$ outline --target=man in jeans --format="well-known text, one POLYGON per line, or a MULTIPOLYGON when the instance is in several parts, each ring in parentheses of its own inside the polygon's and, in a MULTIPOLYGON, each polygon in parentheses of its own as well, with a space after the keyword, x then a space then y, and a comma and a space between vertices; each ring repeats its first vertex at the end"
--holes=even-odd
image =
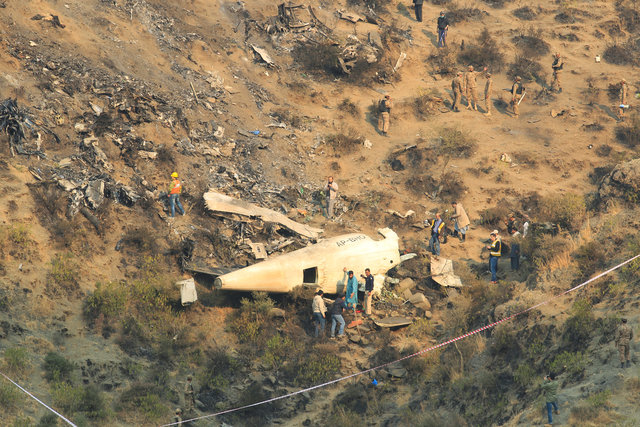
POLYGON ((323 291, 319 289, 313 299, 312 304, 313 315, 315 326, 315 337, 318 337, 320 331, 324 337, 324 334, 326 319, 325 314, 327 310, 323 298, 323 291))
POLYGON ((370 316, 372 312, 371 310, 372 295, 374 288, 374 278, 371 273, 369 268, 365 268, 365 275, 361 275, 365 280, 365 288, 364 303, 365 315, 370 316))
POLYGON ((181 214, 185 216, 185 212, 180 202, 180 196, 182 189, 181 183, 178 179, 178 173, 174 171, 171 175, 172 179, 170 186, 169 193, 169 197, 171 213, 171 218, 175 217, 175 210, 176 206, 181 214))
POLYGON ((449 22, 448 18, 445 16, 445 12, 441 11, 438 19, 437 20, 438 42, 438 47, 446 47, 446 35, 448 30, 449 22))
POLYGON ((345 336, 344 331, 345 325, 345 321, 342 315, 343 312, 346 308, 345 300, 344 299, 344 295, 339 294, 336 299, 331 308, 332 319, 331 332, 331 339, 335 338, 336 323, 340 323, 340 326, 338 334, 338 338, 342 338, 345 336))
POLYGON ((555 379, 555 374, 551 373, 544 379, 541 387, 545 398, 548 418, 548 423, 551 424, 553 423, 552 416, 552 407, 557 415, 558 414, 557 395, 558 383, 555 379))
POLYGON ((485 247, 490 250, 490 256, 489 260, 491 275, 491 284, 497 284, 497 279, 498 261, 501 255, 502 246, 498 230, 493 230, 491 234, 490 233, 491 244, 485 247))
POLYGON ((435 218, 430 221, 426 221, 429 225, 431 232, 431 236, 429 242, 429 249, 435 257, 436 260, 440 254, 440 244, 439 237, 444 227, 444 223, 441 217, 440 213, 436 213, 435 218))

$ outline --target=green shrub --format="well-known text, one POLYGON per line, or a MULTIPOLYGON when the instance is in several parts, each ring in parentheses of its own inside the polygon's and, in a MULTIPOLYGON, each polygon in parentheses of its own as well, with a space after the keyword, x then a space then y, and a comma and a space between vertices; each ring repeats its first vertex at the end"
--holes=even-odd
POLYGON ((573 256, 577 261, 580 274, 575 280, 577 284, 588 278, 596 272, 602 269, 606 266, 606 255, 601 243, 601 242, 591 241, 581 246, 574 252, 573 256))
POLYGON ((76 386, 70 383, 62 381, 54 383, 51 389, 52 400, 55 406, 56 407, 69 414, 77 412, 81 408, 83 397, 83 388, 80 386, 76 386))
POLYGON ((19 347, 13 347, 5 350, 3 358, 3 369, 7 371, 8 373, 22 378, 31 368, 31 362, 29 359, 29 355, 26 349, 19 347))
POLYGON ((165 391, 162 387, 156 385, 145 383, 134 383, 120 395, 118 405, 122 409, 132 410, 137 412, 144 417, 146 421, 155 421, 166 417, 170 411, 162 402, 161 397, 165 391))
POLYGON ((582 377, 587 364, 587 358, 583 353, 579 352, 572 353, 572 352, 565 351, 554 358, 551 362, 547 364, 549 372, 558 373, 565 372, 571 379, 578 379, 582 377))
POLYGON ((571 315, 564 324, 563 336, 563 340, 566 346, 572 349, 583 349, 587 347, 594 331, 597 326, 590 302, 586 299, 580 299, 575 302, 571 310, 571 315))
POLYGON ((56 254, 51 261, 51 269, 48 275, 47 285, 47 289, 54 294, 59 294, 61 291, 67 294, 73 294, 78 291, 79 286, 77 280, 78 273, 77 266, 73 258, 73 254, 68 253, 56 254))
POLYGON ((525 54, 521 53, 516 55, 513 63, 511 63, 507 73, 508 77, 513 80, 516 76, 520 76, 525 81, 544 81, 545 77, 541 64, 525 54))
POLYGON ((525 388, 532 384, 533 380, 537 373, 533 366, 529 363, 523 363, 518 366, 513 375, 514 381, 522 387, 525 388))
POLYGON ((479 70, 485 65, 491 72, 499 72, 504 66, 504 55, 495 39, 491 35, 486 26, 479 36, 477 42, 469 43, 458 55, 458 62, 464 66, 472 65, 479 70))
POLYGON ((84 313, 89 319, 94 320, 101 315, 108 319, 114 318, 119 316, 124 312, 127 300, 127 294, 126 285, 120 282, 107 282, 106 284, 98 283, 94 292, 88 296, 84 308, 84 313))
POLYGON ((287 365, 284 369, 289 371, 289 375, 293 376, 293 382, 299 386, 308 386, 332 379, 339 370, 341 365, 340 358, 332 354, 326 354, 320 355, 312 352, 308 357, 304 358, 295 364, 287 365))
POLYGON ((10 227, 8 231, 8 238, 10 242, 14 245, 20 246, 24 246, 28 245, 31 241, 31 233, 29 229, 26 225, 21 224, 17 224, 10 227))
POLYGON ((610 404, 609 400, 611 396, 611 390, 603 390, 603 391, 592 394, 586 399, 586 402, 582 402, 572 408, 571 411, 572 420, 575 421, 586 423, 596 418, 601 411, 609 408, 610 404))
POLYGON ((207 353, 207 364, 203 372, 200 376, 203 385, 213 390, 224 391, 229 385, 230 381, 234 379, 235 374, 240 366, 240 362, 231 356, 225 348, 217 348, 207 353))
POLYGON ((68 360, 63 356, 55 352, 50 352, 46 355, 43 367, 45 371, 45 378, 50 382, 71 382, 71 376, 76 367, 76 365, 68 360))
POLYGON ((639 143, 640 145, 640 117, 637 115, 632 116, 630 121, 629 121, 624 124, 618 125, 615 129, 615 133, 617 140, 631 148, 636 148, 639 143))
POLYGON ((275 333, 266 343, 266 349, 262 359, 265 365, 269 366, 277 371, 281 368, 283 363, 300 353, 303 350, 304 346, 299 342, 286 336, 281 335, 280 333, 275 333))
POLYGON ((576 194, 565 194, 563 195, 551 195, 541 198, 539 205, 539 213, 541 217, 571 231, 576 231, 580 229, 586 217, 586 206, 584 196, 576 194))
POLYGON ((471 134, 466 131, 459 128, 454 128, 444 127, 438 132, 439 138, 439 142, 435 148, 437 155, 458 158, 469 158, 477 149, 477 141, 471 134))
POLYGON ((0 410, 5 411, 13 411, 17 407, 17 403, 20 398, 20 391, 14 386, 5 380, 3 379, 0 383, 0 410))
POLYGON ((348 128, 339 133, 336 133, 326 136, 326 144, 331 147, 337 152, 350 153, 363 146, 365 138, 354 129, 348 128))

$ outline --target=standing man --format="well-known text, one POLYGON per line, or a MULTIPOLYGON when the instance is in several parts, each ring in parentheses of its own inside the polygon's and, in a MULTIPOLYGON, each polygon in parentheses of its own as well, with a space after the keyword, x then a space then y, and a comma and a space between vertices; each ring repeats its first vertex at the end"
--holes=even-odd
POLYGON ((510 257, 511 271, 515 271, 519 270, 520 254, 520 246, 519 239, 515 236, 511 240, 510 257))
POLYGON ((416 20, 418 22, 422 22, 422 12, 423 0, 413 0, 416 20))
POLYGON ((331 339, 335 338, 336 323, 339 323, 340 325, 338 336, 338 338, 342 338, 346 335, 344 333, 345 321, 342 315, 343 311, 347 308, 344 299, 344 295, 339 294, 331 307, 332 320, 331 331, 331 339))
POLYGON ((472 106, 472 100, 473 102, 473 109, 477 111, 477 81, 476 83, 477 74, 474 70, 473 66, 469 64, 467 73, 465 75, 465 79, 466 95, 468 104, 467 109, 471 110, 472 106))
POLYGON ((491 102, 490 98, 492 94, 492 87, 493 83, 491 75, 492 74, 487 72, 486 75, 486 80, 484 92, 484 95, 486 110, 485 116, 489 117, 490 115, 491 117, 491 102))
POLYGON ((182 189, 181 183, 178 179, 178 173, 176 172, 171 173, 172 180, 169 191, 169 197, 171 213, 171 218, 175 217, 175 209, 177 205, 179 212, 183 215, 185 215, 185 212, 180 202, 180 196, 182 189))
POLYGON ((441 217, 440 213, 436 213, 435 218, 428 222, 431 232, 431 236, 429 242, 429 249, 436 258, 440 255, 440 246, 439 237, 444 227, 444 223, 441 217))
POLYGON ((489 260, 491 275, 491 283, 496 285, 497 279, 498 261, 501 255, 502 246, 498 230, 493 230, 490 235, 491 243, 486 248, 490 250, 490 256, 489 260))
POLYGON ((192 382, 192 376, 187 376, 187 382, 185 386, 184 396, 185 402, 185 411, 188 415, 194 410, 195 404, 194 388, 192 382))
POLYGON ((387 94, 379 103, 379 108, 378 128, 381 133, 386 136, 388 132, 390 123, 390 112, 393 105, 390 95, 387 94))
POLYGON ((541 386, 543 394, 545 398, 548 418, 548 423, 551 424, 553 423, 552 418, 552 406, 555 413, 559 414, 557 402, 557 397, 558 383, 555 379, 555 374, 551 373, 545 377, 543 382, 541 386))
POLYGON ((625 79, 622 79, 620 83, 619 99, 620 103, 619 107, 618 118, 620 121, 624 121, 624 107, 622 107, 627 105, 627 103, 628 87, 625 79))
POLYGON ((441 11, 438 19, 437 20, 438 43, 438 47, 446 47, 446 35, 448 30, 449 22, 448 18, 445 16, 445 12, 441 11))
POLYGON ((516 76, 511 90, 512 98, 511 102, 513 109, 514 114, 517 119, 519 116, 519 106, 520 102, 524 95, 524 88, 522 85, 520 76, 516 76))
POLYGON ((518 224, 515 218, 515 216, 512 212, 509 217, 508 221, 505 222, 507 229, 507 231, 509 235, 513 235, 518 232, 518 224))
POLYGON ((454 214, 450 217, 454 220, 454 229, 463 243, 466 239, 466 233, 468 230, 470 223, 468 216, 462 205, 454 201, 452 202, 452 206, 454 210, 454 214))
POLYGON ((365 314, 369 317, 372 313, 371 303, 372 301, 372 295, 374 288, 374 278, 371 274, 370 269, 366 267, 365 271, 365 275, 361 275, 365 280, 365 287, 364 304, 365 314))
POLYGON ((630 342, 633 337, 633 332, 630 326, 628 326, 626 318, 622 318, 621 323, 616 332, 615 341, 618 348, 621 368, 625 368, 625 359, 626 361, 626 367, 630 367, 630 353, 629 348, 630 342))
POLYGON ((553 75, 553 79, 551 85, 551 90, 554 90, 554 87, 557 86, 557 92, 560 93, 562 92, 560 77, 561 72, 564 64, 562 59, 560 53, 556 53, 554 56, 554 61, 552 64, 553 75))
POLYGON ((320 332, 324 338, 325 325, 326 323, 326 315, 327 309, 323 299, 323 290, 318 290, 315 295, 312 302, 312 306, 313 316, 315 327, 315 337, 318 338, 320 332))
POLYGON ((338 188, 338 184, 334 180, 333 176, 329 176, 325 189, 326 200, 327 208, 327 218, 333 218, 334 210, 334 206, 337 196, 338 188))
POLYGON ((347 308, 353 308, 354 314, 357 306, 358 296, 358 284, 357 280, 354 276, 354 272, 350 270, 347 273, 347 269, 345 266, 343 270, 346 275, 346 298, 347 308))
POLYGON ((462 87, 462 72, 458 71, 455 78, 452 81, 451 87, 453 95, 452 111, 459 112, 459 107, 461 100, 463 88, 462 87))

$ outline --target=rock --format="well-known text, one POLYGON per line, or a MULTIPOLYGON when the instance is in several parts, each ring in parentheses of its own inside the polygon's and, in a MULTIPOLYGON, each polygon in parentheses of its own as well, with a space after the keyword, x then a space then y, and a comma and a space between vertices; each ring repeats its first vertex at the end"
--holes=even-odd
POLYGON ((421 293, 416 293, 409 298, 409 302, 416 306, 419 304, 428 304, 430 309, 430 304, 426 297, 421 293))
POLYGON ((285 310, 279 308, 273 307, 275 308, 270 309, 269 314, 271 317, 275 318, 279 317, 280 318, 284 318, 286 313, 285 310))
POLYGON ((404 368, 400 366, 392 366, 388 368, 387 369, 388 373, 392 376, 396 378, 404 378, 407 374, 407 370, 404 368))
POLYGON ((425 318, 430 319, 432 318, 432 312, 428 310, 425 310, 424 315, 425 318))
POLYGON ((408 300, 412 297, 412 293, 410 289, 405 289, 402 294, 403 298, 407 300, 408 300))
POLYGON ((414 304, 415 307, 425 311, 430 309, 431 307, 431 305, 428 300, 427 301, 414 304))
POLYGON ((396 288, 398 292, 402 293, 406 290, 415 288, 415 282, 410 278, 405 278, 398 284, 396 288))
POLYGON ((636 194, 640 193, 640 159, 635 159, 630 161, 619 164, 603 179, 599 189, 599 195, 602 199, 613 198, 621 198, 626 199, 633 198, 636 194))
POLYGON ((86 200, 91 208, 95 209, 100 206, 104 199, 104 190, 105 186, 103 180, 94 180, 89 182, 85 191, 86 200))
POLYGON ((377 30, 373 30, 368 33, 368 40, 371 45, 375 47, 380 49, 384 47, 383 46, 381 38, 377 30))
POLYGON ((350 334, 349 336, 349 340, 354 343, 359 343, 362 341, 362 337, 360 335, 356 334, 350 334))

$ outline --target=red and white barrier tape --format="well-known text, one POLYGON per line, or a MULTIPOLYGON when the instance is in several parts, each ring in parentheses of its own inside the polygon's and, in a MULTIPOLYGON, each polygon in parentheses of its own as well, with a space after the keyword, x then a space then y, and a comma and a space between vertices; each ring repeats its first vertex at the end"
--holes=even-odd
POLYGON ((234 412, 269 403, 291 397, 306 392, 311 391, 353 378, 391 365, 422 354, 426 353, 476 334, 480 332, 494 327, 502 323, 535 309, 569 293, 579 289, 596 280, 616 270, 640 257, 639 254, 611 268, 576 286, 528 308, 492 323, 452 339, 424 349, 396 360, 327 382, 273 398, 207 415, 197 417, 178 422, 163 425, 159 427, 166 427, 197 420, 214 417, 234 412))
POLYGON ((77 427, 75 424, 58 412, 40 400, 27 390, 18 384, 6 375, 4 373, 0 372, 2 376, 25 393, 30 397, 46 408, 68 424, 73 427, 77 427))

